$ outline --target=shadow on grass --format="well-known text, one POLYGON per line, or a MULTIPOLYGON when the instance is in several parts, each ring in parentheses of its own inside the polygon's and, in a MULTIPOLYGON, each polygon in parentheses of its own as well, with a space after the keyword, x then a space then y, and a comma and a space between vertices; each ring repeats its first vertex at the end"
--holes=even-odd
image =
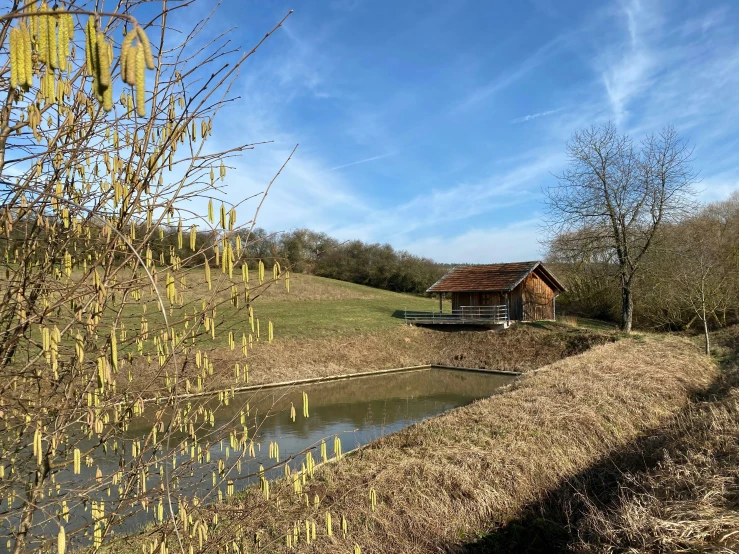
MULTIPOLYGON (((667 421, 660 427, 653 429, 625 446, 620 450, 565 481, 541 499, 526 506, 522 511, 522 515, 515 520, 499 524, 472 542, 450 551, 468 554, 495 552, 506 553, 510 552, 536 554, 541 553, 582 551, 579 523, 592 507, 602 511, 615 507, 624 488, 635 486, 634 475, 643 472, 651 472, 663 461, 667 452, 690 448, 690 438, 683 429, 677 440, 670 424, 689 416, 690 404, 667 421)), ((735 340, 729 355, 718 359, 724 373, 706 389, 693 396, 693 402, 719 403, 726 399, 731 390, 739 385, 739 374, 736 370, 739 359, 739 340, 735 340)))
POLYGON ((405 310, 396 310, 392 313, 392 317, 396 319, 405 319, 405 310))

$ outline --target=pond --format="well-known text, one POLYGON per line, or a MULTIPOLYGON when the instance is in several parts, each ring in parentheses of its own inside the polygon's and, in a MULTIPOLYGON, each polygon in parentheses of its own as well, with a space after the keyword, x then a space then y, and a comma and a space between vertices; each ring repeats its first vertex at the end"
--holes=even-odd
MULTIPOLYGON (((259 482, 260 465, 265 468, 264 476, 270 480, 285 476, 285 462, 293 472, 301 470, 309 450, 316 463, 321 463, 320 444, 325 440, 328 457, 333 457, 334 437, 339 436, 343 454, 412 424, 496 393, 497 389, 511 382, 516 376, 491 372, 427 368, 303 384, 251 390, 237 393, 228 400, 215 396, 182 401, 214 417, 193 430, 198 439, 183 448, 181 442, 189 437, 185 426, 171 436, 172 450, 146 451, 139 457, 149 468, 144 490, 159 488, 164 474, 174 485, 174 506, 180 497, 191 503, 194 494, 200 503, 214 501, 259 482), (249 442, 253 441, 253 453, 229 440, 231 431, 238 437, 246 425, 249 442), (309 399, 309 417, 303 416, 303 392, 309 399), (277 443, 279 450, 279 465, 273 450, 270 458, 270 443, 277 443), (295 410, 295 421, 291 415, 291 402, 295 410)), ((106 514, 114 512, 120 515, 113 523, 114 534, 129 533, 154 520, 157 510, 155 500, 143 510, 140 501, 127 500, 124 483, 120 482, 97 488, 95 494, 80 495, 79 502, 69 505, 68 530, 81 529, 92 522, 91 502, 104 500, 106 514)), ((101 457, 102 451, 88 468, 83 462, 79 476, 66 469, 56 474, 55 482, 64 490, 83 490, 83 484, 95 479, 97 469, 106 478, 133 462, 132 447, 137 440, 142 442, 152 428, 157 407, 149 403, 143 415, 134 419, 120 443, 101 457)), ((36 539, 55 536, 59 528, 53 518, 34 519, 33 535, 36 539)), ((88 544, 91 537, 67 533, 72 547, 88 544)), ((141 483, 135 483, 140 496, 141 483)), ((79 448, 87 446, 85 438, 79 448)))

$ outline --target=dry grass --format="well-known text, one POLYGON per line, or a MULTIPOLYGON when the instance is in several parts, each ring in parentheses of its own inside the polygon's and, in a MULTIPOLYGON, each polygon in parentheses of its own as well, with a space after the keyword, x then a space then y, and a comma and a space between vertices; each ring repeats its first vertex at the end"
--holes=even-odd
POLYGON ((685 407, 610 456, 568 479, 542 499, 529 505, 521 517, 493 531, 472 547, 469 552, 505 551, 550 552, 554 551, 601 552, 739 552, 739 393, 739 326, 715 334, 713 341, 717 346, 714 351, 722 370, 708 389, 701 392, 685 407))
MULTIPOLYGON (((593 346, 614 340, 614 335, 552 324, 548 325, 517 325, 505 331, 441 331, 404 325, 381 331, 312 339, 280 339, 270 343, 257 343, 248 355, 249 384, 259 384, 416 365, 435 364, 524 372, 585 351, 593 346)), ((235 363, 244 363, 239 347, 234 352, 222 347, 208 354, 216 367, 221 368, 206 384, 212 390, 230 387, 234 384, 231 369, 235 363)), ((132 388, 141 388, 150 379, 150 372, 143 360, 135 360, 137 378, 132 388)), ((193 377, 197 371, 192 364, 186 375, 193 377)))
POLYGON ((295 521, 316 520, 319 540, 309 546, 302 539, 295 551, 314 552, 351 552, 356 542, 364 552, 437 552, 461 547, 496 522, 506 522, 522 514, 524 507, 542 499, 548 492, 659 424, 688 404, 691 396, 714 380, 717 369, 684 339, 647 337, 639 341, 631 339, 597 347, 581 355, 559 361, 521 379, 502 394, 421 423, 380 440, 338 464, 324 465, 304 488, 311 499, 317 494, 321 500, 319 509, 309 508, 292 494, 285 482, 274 483, 270 502, 253 490, 235 501, 212 509, 221 511, 222 521, 213 532, 225 539, 233 536, 233 525, 240 525, 248 538, 260 530, 264 552, 284 549, 284 535, 295 521), (337 523, 341 513, 349 519, 350 536, 345 540, 336 536, 328 538, 323 530, 325 511, 331 510, 337 523), (370 486, 377 491, 377 511, 371 512, 368 497, 370 486), (274 507, 276 497, 281 497, 281 508, 274 507))
MULTIPOLYGON (((319 340, 286 339, 269 344, 261 344, 249 355, 250 377, 257 383, 330 375, 380 369, 428 364, 437 364, 524 372, 584 351, 592 346, 613 340, 612 336, 556 326, 551 329, 520 325, 502 332, 477 330, 449 332, 410 326, 402 326, 386 331, 319 340)), ((230 353, 223 351, 216 355, 228 360, 230 353)))
POLYGON ((736 362, 739 354, 739 327, 716 334, 715 339, 724 367, 721 378, 703 398, 678 415, 656 433, 661 437, 659 460, 651 468, 628 475, 619 486, 614 499, 607 503, 586 499, 582 520, 578 523, 576 549, 585 552, 620 551, 645 552, 696 552, 700 551, 739 552, 739 366, 736 362))

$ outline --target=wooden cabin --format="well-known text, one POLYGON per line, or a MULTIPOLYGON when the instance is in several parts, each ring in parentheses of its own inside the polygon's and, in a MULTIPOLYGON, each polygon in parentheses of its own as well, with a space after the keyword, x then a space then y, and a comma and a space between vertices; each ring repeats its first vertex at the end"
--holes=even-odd
POLYGON ((462 317, 467 322, 475 323, 475 316, 480 320, 487 318, 504 319, 506 324, 511 321, 534 321, 555 319, 556 309, 556 297, 566 289, 549 270, 539 261, 468 266, 454 268, 430 287, 426 292, 439 294, 441 313, 441 300, 444 293, 451 294, 452 304, 451 322, 456 318, 462 317))

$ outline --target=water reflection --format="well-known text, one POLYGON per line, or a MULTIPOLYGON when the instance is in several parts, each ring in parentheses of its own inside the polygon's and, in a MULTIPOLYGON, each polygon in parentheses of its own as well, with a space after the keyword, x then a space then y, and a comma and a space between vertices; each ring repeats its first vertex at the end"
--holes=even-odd
MULTIPOLYGON (((184 425, 173 433, 169 442, 172 447, 149 451, 144 446, 143 457, 136 458, 136 445, 142 443, 156 420, 156 406, 148 406, 144 415, 133 420, 124 438, 110 447, 106 455, 95 459, 89 468, 83 463, 81 475, 73 475, 71 468, 56 473, 56 483, 62 490, 72 491, 95 478, 98 467, 105 479, 120 470, 121 479, 91 497, 80 495, 78 502, 69 505, 69 529, 80 529, 91 524, 91 503, 104 501, 107 513, 121 514, 113 521, 106 521, 118 533, 131 532, 154 519, 162 496, 158 489, 163 481, 173 483, 173 506, 180 498, 190 502, 195 494, 201 503, 217 500, 257 482, 260 465, 265 467, 265 478, 274 479, 285 475, 284 461, 294 473, 303 467, 306 451, 311 451, 314 459, 320 463, 320 442, 326 438, 328 456, 332 456, 332 438, 338 435, 346 452, 421 420, 490 395, 514 378, 508 375, 440 369, 422 369, 292 387, 283 387, 238 393, 226 403, 217 397, 189 400, 192 410, 203 407, 199 425, 192 429, 184 425), (126 481, 126 475, 137 475, 129 469, 134 459, 145 461, 148 468, 146 480, 126 481), (278 444, 280 465, 268 455, 270 442, 278 444), (302 392, 308 393, 310 417, 302 416, 302 392), (141 494, 155 491, 150 504, 142 507, 141 494), (243 448, 239 442, 245 427, 251 448, 243 448), (291 402, 296 411, 295 421, 290 417, 291 402), (188 438, 194 429, 198 441, 188 438), (187 438, 186 448, 181 444, 187 438)), ((51 537, 57 534, 56 512, 41 510, 34 520, 33 535, 51 537)), ((69 533, 75 546, 89 543, 90 537, 69 533)), ((92 441, 83 442, 81 449, 94 445, 92 441)))

